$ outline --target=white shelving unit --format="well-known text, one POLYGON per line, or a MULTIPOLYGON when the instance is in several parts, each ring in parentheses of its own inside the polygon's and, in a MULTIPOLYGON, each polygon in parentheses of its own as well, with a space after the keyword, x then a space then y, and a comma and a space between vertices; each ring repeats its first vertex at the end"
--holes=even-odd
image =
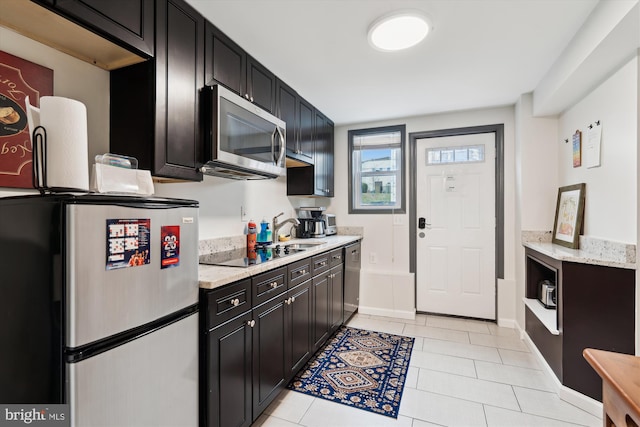
POLYGON ((549 331, 552 335, 559 335, 559 331, 557 328, 557 309, 548 309, 543 306, 538 299, 523 298, 524 303, 549 331))

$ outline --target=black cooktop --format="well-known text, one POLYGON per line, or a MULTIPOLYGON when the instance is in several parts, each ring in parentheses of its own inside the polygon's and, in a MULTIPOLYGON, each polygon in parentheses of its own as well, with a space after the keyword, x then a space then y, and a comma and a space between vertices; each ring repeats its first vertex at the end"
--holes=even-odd
POLYGON ((199 264, 226 266, 245 268, 288 256, 298 252, 300 250, 291 249, 287 246, 281 247, 280 245, 270 246, 256 246, 255 252, 248 252, 246 248, 219 252, 199 256, 199 264))

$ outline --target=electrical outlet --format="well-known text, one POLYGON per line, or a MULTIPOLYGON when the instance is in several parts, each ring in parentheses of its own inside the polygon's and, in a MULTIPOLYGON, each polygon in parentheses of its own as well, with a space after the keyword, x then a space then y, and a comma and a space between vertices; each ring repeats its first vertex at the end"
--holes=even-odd
POLYGON ((240 208, 240 218, 241 222, 247 222, 247 215, 245 207, 241 205, 240 208))
POLYGON ((371 252, 369 255, 369 263, 373 264, 377 264, 377 253, 371 252))

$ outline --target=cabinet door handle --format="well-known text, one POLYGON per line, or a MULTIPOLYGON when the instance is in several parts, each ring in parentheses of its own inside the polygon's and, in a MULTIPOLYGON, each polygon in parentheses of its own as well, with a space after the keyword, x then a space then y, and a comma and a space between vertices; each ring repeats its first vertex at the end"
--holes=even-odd
POLYGON ((245 99, 249 100, 249 96, 248 93, 245 93, 244 98, 245 96, 245 99))
POLYGON ((255 320, 249 320, 251 321, 247 321, 247 325, 252 328, 255 326, 255 320))
POLYGON ((285 300, 285 304, 290 305, 292 301, 291 302, 291 298, 289 298, 285 300))
POLYGON ((253 104, 254 100, 254 99, 251 95, 250 99, 250 103, 251 101, 253 104))
POLYGON ((231 300, 231 304, 236 307, 240 304, 240 300, 237 298, 231 300))
POLYGON ((295 297, 291 297, 290 300, 291 298, 291 303, 295 302, 295 297))

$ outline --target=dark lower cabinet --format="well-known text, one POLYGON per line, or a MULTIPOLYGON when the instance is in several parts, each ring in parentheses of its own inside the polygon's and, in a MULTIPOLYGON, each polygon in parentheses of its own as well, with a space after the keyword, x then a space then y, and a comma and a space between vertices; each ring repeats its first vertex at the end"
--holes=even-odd
POLYGON ((286 293, 258 307, 253 310, 253 319, 255 323, 253 330, 253 416, 255 420, 274 399, 286 385, 285 380, 286 376, 285 363, 285 339, 287 332, 286 317, 286 293))
POLYGON ((526 297, 539 309, 538 294, 541 280, 550 280, 556 283, 557 307, 553 309, 541 309, 555 314, 556 324, 552 324, 555 334, 541 320, 528 305, 525 311, 525 328, 527 333, 563 385, 597 400, 602 400, 602 380, 583 357, 584 348, 592 348, 627 354, 635 354, 635 286, 635 270, 557 260, 530 248, 526 248, 526 297))
POLYGON ((285 365, 287 369, 287 379, 291 378, 301 369, 311 356, 311 337, 312 311, 311 280, 310 279, 287 292, 289 304, 286 312, 288 329, 287 338, 285 344, 286 348, 285 355, 285 365))
POLYGON ((198 91, 204 84, 204 18, 182 0, 159 1, 156 11, 156 54, 154 58, 145 62, 111 71, 110 76, 110 152, 118 154, 132 156, 138 159, 140 168, 151 170, 152 175, 159 177, 201 181, 203 175, 197 170, 202 162, 203 144, 200 137, 200 115, 198 91))
POLYGON ((343 324, 343 297, 344 281, 343 264, 332 268, 329 275, 331 293, 330 308, 330 332, 333 333, 343 324))
POLYGON ((205 401, 201 410, 204 425, 212 427, 244 427, 252 424, 252 361, 253 357, 252 344, 252 330, 251 326, 252 314, 250 311, 209 331, 205 336, 207 350, 202 371, 207 381, 202 384, 205 401))
POLYGON ((322 275, 314 277, 312 281, 313 285, 313 324, 312 331, 313 346, 312 348, 313 352, 317 351, 327 339, 329 335, 329 294, 330 296, 329 279, 328 274, 322 274, 322 275))
POLYGON ((343 322, 343 269, 342 248, 298 261, 225 286, 200 292, 201 330, 201 425, 213 427, 250 426, 286 386, 295 375, 343 322), (311 278, 313 270, 316 277, 311 278))
POLYGON ((313 278, 313 345, 312 349, 314 352, 320 349, 329 336, 339 328, 343 322, 343 291, 344 283, 343 264, 342 263, 313 278))

